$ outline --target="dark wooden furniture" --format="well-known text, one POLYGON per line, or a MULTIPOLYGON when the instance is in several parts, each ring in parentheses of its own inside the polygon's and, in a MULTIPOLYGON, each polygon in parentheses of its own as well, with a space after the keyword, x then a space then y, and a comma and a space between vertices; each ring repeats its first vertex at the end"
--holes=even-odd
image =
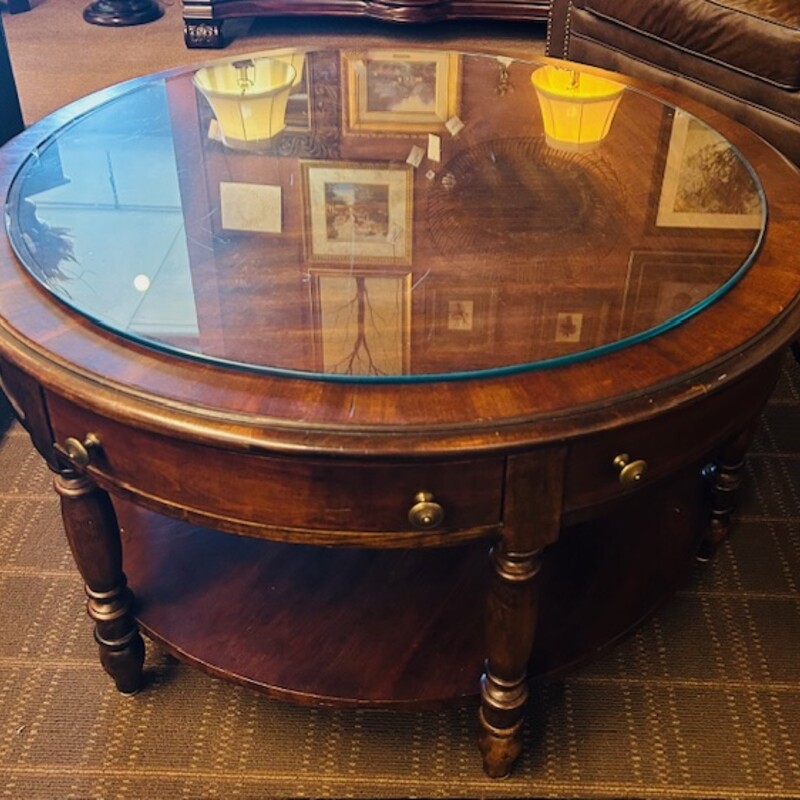
POLYGON ((403 707, 480 696, 480 745, 488 775, 505 776, 519 753, 524 706, 531 687, 585 659, 626 632, 670 592, 704 537, 711 546, 724 536, 751 431, 776 379, 783 350, 798 329, 800 182, 797 171, 752 132, 690 100, 677 112, 678 97, 653 86, 624 91, 608 135, 592 150, 571 153, 544 136, 529 63, 435 51, 307 52, 284 130, 256 151, 223 146, 209 107, 185 69, 112 87, 38 123, 0 151, 0 173, 10 227, 0 246, 0 374, 16 412, 55 475, 67 536, 84 582, 102 664, 125 694, 142 686, 143 631, 181 659, 207 671, 298 702, 403 707), (47 194, 55 161, 71 182, 47 194))
POLYGON ((470 0, 224 0, 183 0, 184 38, 188 48, 222 48, 227 43, 224 33, 224 21, 242 17, 265 16, 303 16, 363 17, 397 23, 427 23, 455 19, 484 19, 516 21, 546 21, 550 4, 549 0, 487 0, 481 3, 470 0))

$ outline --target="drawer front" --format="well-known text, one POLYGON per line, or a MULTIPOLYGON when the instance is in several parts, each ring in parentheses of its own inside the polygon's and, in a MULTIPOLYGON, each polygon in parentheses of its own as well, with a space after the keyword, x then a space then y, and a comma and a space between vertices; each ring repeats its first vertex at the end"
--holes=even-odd
POLYGON ((648 422, 624 427, 576 441, 569 449, 565 479, 564 509, 566 513, 583 509, 614 499, 669 475, 703 458, 714 458, 724 444, 732 439, 755 419, 771 393, 777 373, 772 364, 766 364, 744 379, 719 392, 648 422), (644 461, 647 469, 639 480, 628 486, 621 477, 622 461, 616 459, 624 454, 629 462, 644 461))
POLYGON ((137 496, 150 506, 167 508, 184 516, 224 522, 220 527, 261 525, 278 529, 302 529, 349 532, 389 532, 426 530, 424 508, 417 516, 417 528, 409 519, 409 511, 422 500, 417 495, 428 492, 445 513, 441 523, 430 525, 430 534, 499 525, 504 458, 455 462, 358 462, 335 458, 271 457, 234 452, 161 436, 91 414, 51 394, 47 404, 57 444, 63 445, 68 436, 82 440, 91 432, 100 442, 90 449, 90 471, 103 486, 137 496))

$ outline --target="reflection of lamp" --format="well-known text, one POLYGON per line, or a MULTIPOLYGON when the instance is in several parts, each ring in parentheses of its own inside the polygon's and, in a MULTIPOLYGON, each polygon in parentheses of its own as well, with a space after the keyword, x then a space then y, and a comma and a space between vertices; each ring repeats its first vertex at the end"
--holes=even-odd
POLYGON ((277 53, 271 53, 269 57, 290 65, 295 71, 295 77, 292 86, 296 87, 302 80, 306 57, 306 52, 303 50, 292 50, 292 51, 277 53))
POLYGON ((224 144, 234 149, 258 150, 285 127, 285 112, 287 103, 296 75, 295 69, 289 64, 282 61, 266 58, 248 59, 202 68, 195 73, 194 84, 206 98, 211 106, 218 122, 224 144))
POLYGON ((625 85, 608 79, 574 70, 548 65, 535 70, 531 77, 541 108, 547 144, 557 149, 577 151, 590 149, 598 144, 608 133, 625 85))

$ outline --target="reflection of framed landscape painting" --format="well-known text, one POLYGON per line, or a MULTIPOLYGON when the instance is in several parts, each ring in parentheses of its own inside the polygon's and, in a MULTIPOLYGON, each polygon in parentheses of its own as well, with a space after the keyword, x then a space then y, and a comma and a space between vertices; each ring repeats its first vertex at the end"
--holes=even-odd
POLYGON ((438 51, 414 50, 368 50, 363 52, 347 52, 342 54, 343 67, 348 93, 348 128, 357 131, 432 132, 440 128, 452 117, 458 113, 460 57, 456 54, 438 51))
POLYGON ((327 270, 311 272, 311 299, 314 328, 315 361, 318 370, 330 374, 355 375, 401 375, 409 372, 410 352, 411 290, 411 273, 334 271, 327 270))
POLYGON ((309 261, 337 261, 360 262, 379 261, 383 263, 408 264, 411 260, 412 192, 412 170, 408 165, 392 166, 382 164, 302 161, 305 216, 306 255, 309 261))
POLYGON ((759 230, 762 224, 762 203, 758 183, 730 144, 719 134, 686 112, 677 109, 672 116, 668 139, 661 144, 666 151, 658 188, 655 227, 759 230))
POLYGON ((741 262, 736 256, 713 253, 634 251, 630 255, 620 334, 624 337, 648 330, 672 319, 703 301, 732 276, 741 262))

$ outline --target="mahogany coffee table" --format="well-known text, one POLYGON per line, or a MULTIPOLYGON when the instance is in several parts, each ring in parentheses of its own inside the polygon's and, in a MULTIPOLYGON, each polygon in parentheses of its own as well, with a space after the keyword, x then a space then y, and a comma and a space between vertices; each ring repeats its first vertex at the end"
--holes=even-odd
MULTIPOLYGON (((181 659, 216 675, 303 703, 413 707, 480 696, 480 746, 488 775, 506 776, 519 752, 524 705, 531 687, 579 663, 624 634, 669 593, 701 544, 707 554, 724 534, 743 457, 755 422, 775 382, 783 352, 800 327, 800 181, 796 170, 748 130, 692 102, 615 76, 618 106, 605 136, 592 146, 569 144, 563 131, 546 134, 531 77, 541 64, 443 51, 323 51, 299 53, 283 130, 262 143, 220 141, 220 124, 186 68, 133 81, 88 97, 38 123, 0 151, 7 234, 0 242, 0 371, 8 397, 54 475, 69 543, 84 581, 102 664, 124 694, 140 689, 144 648, 140 630, 181 659)), ((598 110, 593 73, 560 62, 555 76, 596 96, 565 110, 585 121, 598 110)))

